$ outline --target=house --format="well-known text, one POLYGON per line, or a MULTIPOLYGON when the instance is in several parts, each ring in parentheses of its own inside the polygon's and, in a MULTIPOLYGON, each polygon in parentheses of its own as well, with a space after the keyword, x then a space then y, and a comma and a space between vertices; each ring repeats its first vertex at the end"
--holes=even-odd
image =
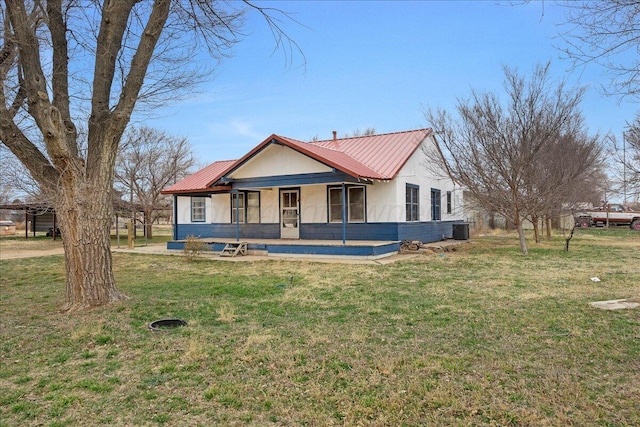
POLYGON ((162 193, 174 195, 174 242, 169 242, 169 249, 181 249, 180 241, 191 235, 203 238, 218 246, 229 240, 278 240, 255 248, 270 253, 290 253, 380 256, 396 252, 404 239, 431 242, 451 238, 454 224, 463 222, 462 205, 462 190, 443 174, 435 175, 428 167, 424 149, 433 149, 434 135, 430 128, 410 131, 343 138, 336 138, 321 141, 305 142, 273 134, 238 160, 217 161, 165 189, 162 193))

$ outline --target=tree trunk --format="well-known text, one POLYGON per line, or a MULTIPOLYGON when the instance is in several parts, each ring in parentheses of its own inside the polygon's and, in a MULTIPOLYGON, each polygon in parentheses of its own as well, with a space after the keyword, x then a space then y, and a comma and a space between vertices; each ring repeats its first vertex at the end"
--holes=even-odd
MULTIPOLYGON (((515 203, 515 214, 513 218, 513 223, 517 230, 521 251, 524 255, 528 255, 528 250, 526 242, 524 230, 522 225, 523 221, 520 214, 520 210, 515 203)), ((506 222, 509 224, 509 221, 506 222)))
POLYGON ((525 235, 521 220, 518 220, 516 226, 518 234, 521 251, 524 255, 528 255, 528 250, 526 242, 525 235))
POLYGON ((569 248, 570 242, 574 234, 575 228, 575 223, 571 230, 570 236, 565 238, 565 251, 568 252, 569 250, 569 248))
POLYGON ((152 215, 153 211, 151 210, 144 210, 145 235, 147 239, 152 239, 153 235, 152 234, 152 222, 153 220, 152 215))
POLYGON ((535 242, 540 244, 540 236, 539 217, 536 215, 532 215, 531 220, 533 226, 535 242))
POLYGON ((552 237, 552 231, 551 233, 552 226, 552 219, 549 215, 545 217, 546 221, 546 237, 549 241, 552 237))
POLYGON ((65 252, 66 278, 66 299, 63 311, 75 311, 90 307, 98 306, 128 298, 116 288, 113 272, 110 244, 111 210, 110 191, 99 190, 101 183, 87 182, 81 179, 82 184, 78 186, 72 185, 73 180, 61 186, 56 206, 60 222, 65 252))

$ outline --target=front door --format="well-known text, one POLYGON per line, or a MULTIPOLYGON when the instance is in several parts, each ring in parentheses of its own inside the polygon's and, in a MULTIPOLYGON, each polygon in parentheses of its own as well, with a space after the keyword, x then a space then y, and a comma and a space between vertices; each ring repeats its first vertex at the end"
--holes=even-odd
POLYGON ((281 238, 286 239, 299 239, 299 190, 281 190, 281 217, 280 221, 281 225, 281 238))

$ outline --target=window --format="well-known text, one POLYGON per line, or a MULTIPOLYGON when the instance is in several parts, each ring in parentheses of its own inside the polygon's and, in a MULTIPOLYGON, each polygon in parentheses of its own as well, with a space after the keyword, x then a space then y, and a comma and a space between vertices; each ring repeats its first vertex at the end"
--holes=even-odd
POLYGON ((411 184, 406 184, 406 222, 419 221, 419 187, 411 184))
POLYGON ((329 222, 342 222, 342 188, 329 188, 329 222))
POLYGON ((452 193, 451 191, 447 191, 446 195, 447 199, 447 203, 446 212, 447 214, 451 214, 452 212, 452 193))
POLYGON ((441 192, 439 189, 435 189, 431 188, 431 200, 432 220, 437 221, 441 220, 441 192))
MULTIPOLYGON (((362 186, 347 186, 347 218, 349 222, 366 222, 365 211, 365 188, 362 186)), ((342 222, 343 218, 342 213, 343 209, 342 200, 342 187, 328 187, 329 213, 329 222, 342 222)))
POLYGON ((349 222, 365 222, 365 206, 364 187, 348 187, 348 204, 349 222))
POLYGON ((231 222, 234 223, 238 222, 241 223, 260 223, 260 196, 259 192, 239 192, 231 194, 231 222))
POLYGON ((246 199, 247 205, 247 209, 246 207, 247 214, 246 218, 248 223, 260 223, 260 192, 246 192, 247 201, 246 199))
POLYGON ((204 222, 206 219, 205 207, 206 205, 206 197, 191 197, 191 222, 204 222))
POLYGON ((245 223, 245 197, 244 193, 231 193, 231 222, 235 224, 236 223, 245 223))

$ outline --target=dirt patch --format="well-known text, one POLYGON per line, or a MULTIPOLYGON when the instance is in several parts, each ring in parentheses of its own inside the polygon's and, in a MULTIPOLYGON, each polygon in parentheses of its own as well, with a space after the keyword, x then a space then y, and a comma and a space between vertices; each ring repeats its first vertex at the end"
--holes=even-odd
POLYGON ((5 260, 23 258, 37 257, 53 255, 59 255, 64 253, 61 239, 53 240, 37 238, 38 239, 0 239, 0 260, 5 260))

